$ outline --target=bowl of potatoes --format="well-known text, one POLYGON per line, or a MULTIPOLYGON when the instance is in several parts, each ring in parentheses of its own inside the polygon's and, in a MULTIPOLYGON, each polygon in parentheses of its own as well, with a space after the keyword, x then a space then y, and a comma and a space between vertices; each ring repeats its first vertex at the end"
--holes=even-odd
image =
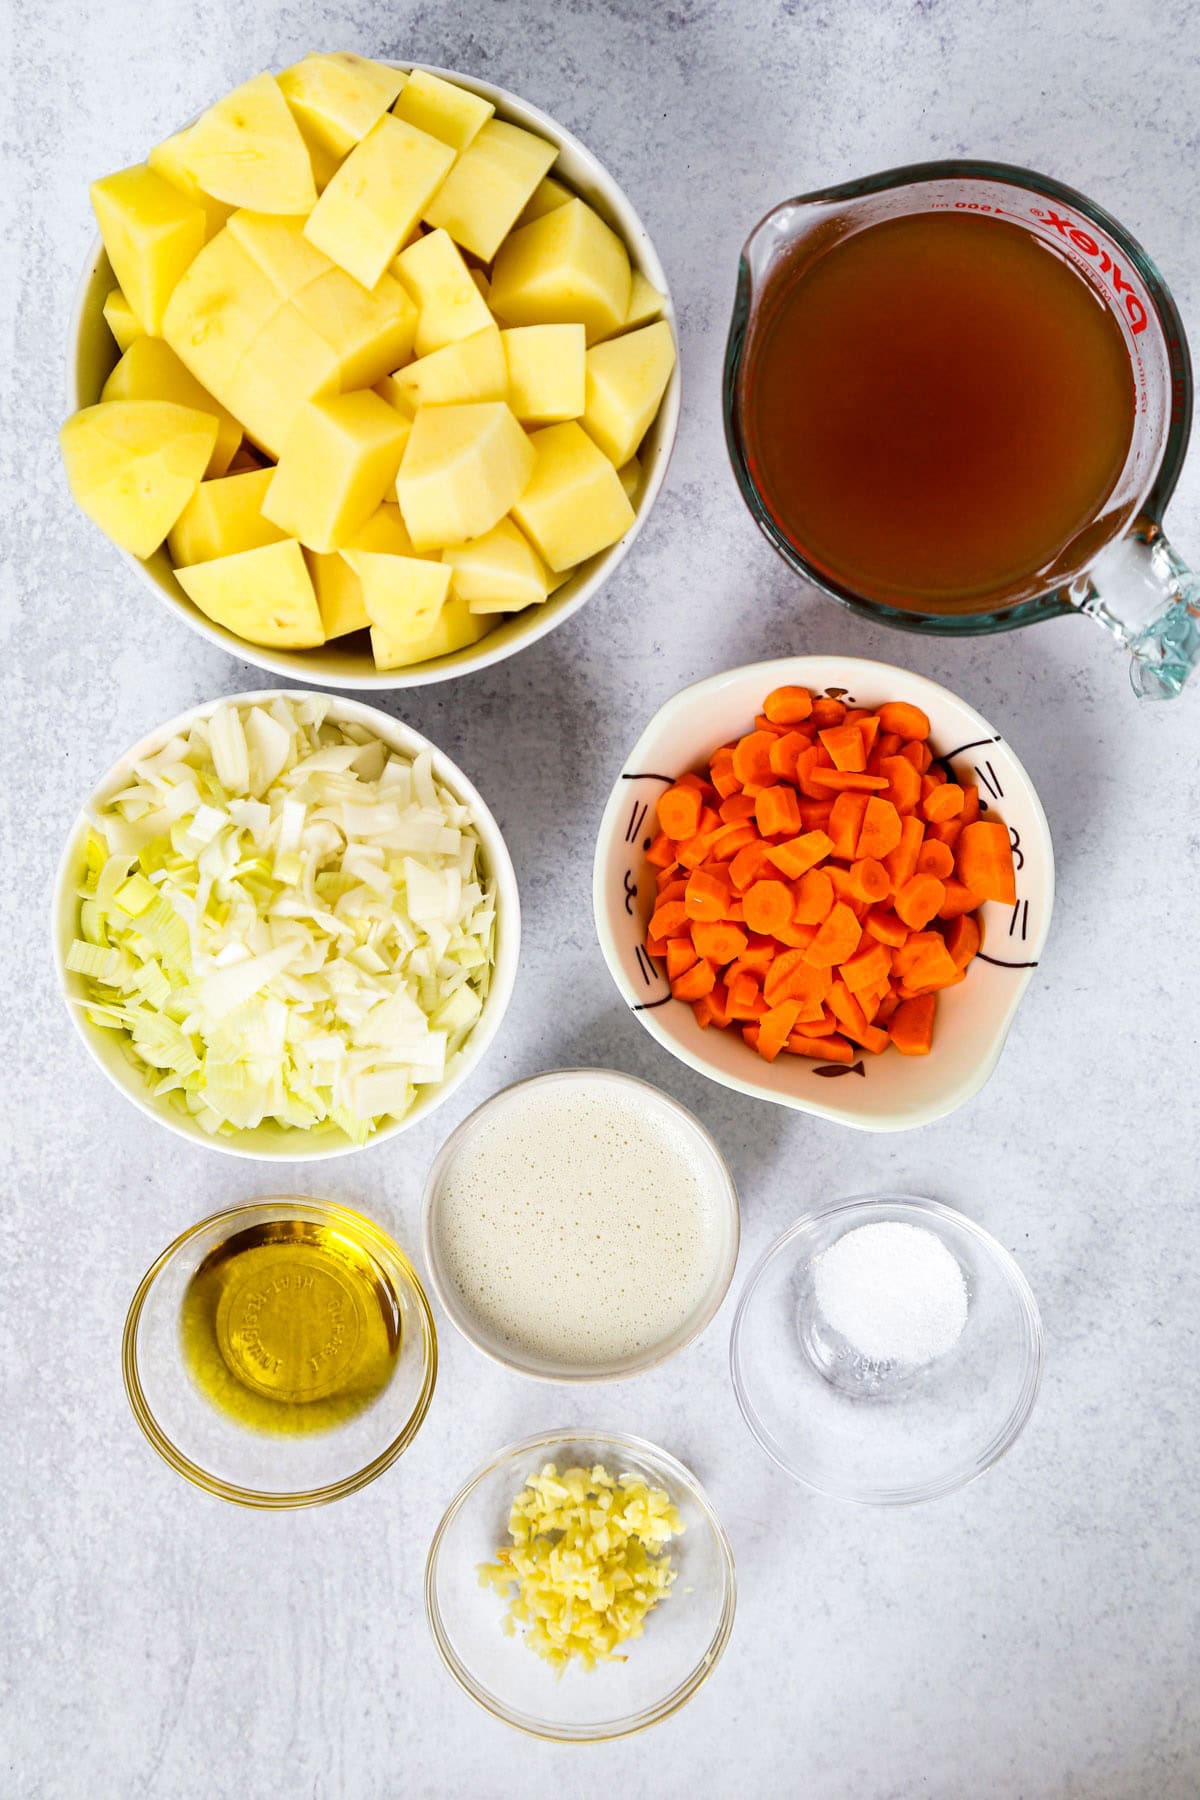
POLYGON ((100 233, 78 291, 62 452, 72 495, 155 593, 196 631, 244 660, 288 678, 344 688, 383 689, 422 685, 488 666, 541 637, 583 606, 624 556, 660 490, 678 424, 680 389, 673 311, 660 259, 628 199, 592 153, 538 109, 488 82, 437 69, 329 52, 247 81, 134 165, 91 185, 100 233))

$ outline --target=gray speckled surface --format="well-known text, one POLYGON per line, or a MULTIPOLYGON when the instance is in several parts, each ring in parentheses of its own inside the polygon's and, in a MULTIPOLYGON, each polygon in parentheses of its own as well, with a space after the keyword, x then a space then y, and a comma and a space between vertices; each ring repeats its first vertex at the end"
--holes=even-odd
MULTIPOLYGON (((1200 1400, 1196 1237, 1197 691, 1169 710, 1137 710, 1119 657, 1081 620, 959 646, 872 630, 803 592, 757 537, 734 489, 720 437, 718 377, 737 249, 753 220, 782 195, 917 157, 984 153, 1050 170, 1114 210, 1155 253, 1195 334, 1200 330, 1200 259, 1195 238, 1197 34, 1188 0, 945 4, 935 0, 677 0, 676 4, 220 4, 37 1, 10 24, 3 133, 5 478, 4 937, 9 954, 0 1374, 4 1399, 0 1787, 13 1796, 550 1796, 588 1781, 621 1796, 1002 1797, 1186 1798, 1200 1790, 1200 1400), (491 673, 390 701, 475 775, 507 830, 527 905, 521 980, 505 1029, 483 1069, 436 1118, 389 1147, 294 1176, 297 1185, 362 1204, 414 1246, 421 1178, 445 1130, 497 1085, 569 1061, 612 1064, 654 1080, 702 1113, 742 1185, 745 1239, 734 1294, 759 1250, 812 1199, 897 1185, 955 1201, 1015 1250, 1042 1301, 1049 1351, 1041 1404, 1015 1453, 978 1485, 926 1509, 881 1513, 812 1500, 771 1469, 742 1428, 725 1372, 732 1299, 704 1338, 665 1371, 589 1396, 528 1384, 486 1364, 446 1328, 442 1377, 427 1428, 402 1463, 359 1497, 314 1514, 259 1517, 196 1494, 159 1462, 131 1422, 117 1352, 127 1297, 154 1252, 203 1211, 280 1184, 259 1168, 183 1147, 120 1103, 74 1039, 53 988, 43 918, 59 842, 84 790, 130 741, 183 706, 257 680, 152 604, 66 495, 53 438, 62 410, 64 329, 90 226, 87 179, 129 161, 223 87, 315 46, 414 56, 492 76, 560 117, 610 163, 656 236, 680 309, 687 392, 677 454, 659 508, 613 585, 565 629, 491 673), (901 660, 959 690, 1011 738, 1040 788, 1058 846, 1060 895, 1049 947, 993 1081, 956 1117, 911 1136, 875 1139, 736 1099, 667 1059, 621 1008, 593 938, 588 891, 594 825, 623 751, 661 700, 692 678, 790 646, 901 660), (584 1753, 527 1743, 470 1706, 440 1669, 421 1615, 423 1547, 458 1481, 500 1442, 543 1426, 613 1423, 663 1442, 697 1469, 731 1529, 742 1587, 733 1645, 700 1698, 648 1737, 584 1753)), ((1192 456, 1172 512, 1173 536, 1200 553, 1200 457, 1192 456)))

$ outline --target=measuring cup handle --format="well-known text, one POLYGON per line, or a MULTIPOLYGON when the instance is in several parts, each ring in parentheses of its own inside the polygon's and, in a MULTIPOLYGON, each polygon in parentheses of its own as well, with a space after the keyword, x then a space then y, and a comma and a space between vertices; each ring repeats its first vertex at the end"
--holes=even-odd
POLYGON ((1157 526, 1146 522, 1128 536, 1107 547, 1071 596, 1075 605, 1115 637, 1132 654, 1131 679, 1135 692, 1143 699, 1175 698, 1200 660, 1200 577, 1184 563, 1157 526))

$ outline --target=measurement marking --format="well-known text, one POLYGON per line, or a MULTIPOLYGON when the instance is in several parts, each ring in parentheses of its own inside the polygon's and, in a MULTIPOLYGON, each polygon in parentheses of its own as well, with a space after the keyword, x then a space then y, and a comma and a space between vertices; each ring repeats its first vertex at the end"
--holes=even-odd
POLYGON ((1038 963, 1036 959, 1024 962, 1015 962, 990 956, 980 950, 975 953, 980 959, 997 966, 1018 969, 1038 967, 1038 963))
POLYGON ((1002 742, 1002 738, 998 734, 993 736, 963 744, 945 755, 936 760, 948 762, 954 758, 964 754, 969 750, 986 744, 1002 742))
POLYGON ((628 844, 633 841, 640 831, 648 812, 648 806, 635 801, 625 835, 625 840, 628 844))
POLYGON ((1008 936, 1013 937, 1019 918, 1020 920, 1020 935, 1023 942, 1027 936, 1028 914, 1028 900, 1018 900, 1014 905, 1009 927, 1008 936))
POLYGON ((674 785, 674 777, 655 772, 623 772, 620 779, 625 780, 634 780, 651 779, 661 781, 669 785, 674 785))
POLYGON ((635 951, 636 958, 644 983, 647 987, 651 986, 654 977, 657 973, 650 962, 641 945, 637 945, 635 951))
POLYGON ((653 1002, 637 1003, 632 1006, 631 1010, 635 1011, 650 1010, 667 1003, 671 1002, 672 996, 669 994, 653 1002))
POLYGON ((632 882, 631 871, 627 869, 624 876, 624 887, 625 909, 628 916, 632 916, 632 902, 638 891, 636 882, 632 882))
POLYGON ((1025 860, 1020 844, 1020 834, 1016 828, 1010 826, 1010 838, 1015 867, 1018 871, 1024 868, 1025 860))
POLYGON ((978 762, 973 767, 979 780, 996 799, 1003 798, 1003 791, 990 760, 985 759, 984 768, 980 768, 978 762))

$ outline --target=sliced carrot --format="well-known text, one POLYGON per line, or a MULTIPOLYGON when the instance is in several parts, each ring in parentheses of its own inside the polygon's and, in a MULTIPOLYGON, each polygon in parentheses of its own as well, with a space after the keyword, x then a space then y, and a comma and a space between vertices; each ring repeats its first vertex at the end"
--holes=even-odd
POLYGON ((726 798, 739 791, 740 783, 733 771, 732 752, 725 754, 719 762, 715 754, 710 767, 712 783, 720 797, 726 798))
POLYGON ((760 1030, 757 1048, 759 1055, 770 1061, 774 1061, 784 1047, 790 1034, 795 1027, 801 1010, 799 1002, 788 1000, 768 1009, 759 1022, 760 1030))
POLYGON ((791 922, 794 899, 790 888, 783 881, 771 879, 759 879, 746 889, 743 900, 746 922, 757 933, 779 936, 779 928, 786 928, 791 922))
POLYGON ((674 997, 685 1000, 694 1001, 713 991, 716 979, 716 973, 711 964, 701 959, 671 983, 671 990, 674 997))
POLYGON ((658 940, 663 941, 688 929, 690 921, 687 909, 682 900, 672 900, 659 904, 651 918, 649 926, 649 934, 658 940))
POLYGON ((921 800, 921 774, 906 756, 898 754, 880 759, 879 772, 887 777, 889 784, 886 796, 902 814, 914 811, 921 800))
POLYGON ((733 772, 743 787, 754 793, 760 788, 771 785, 772 775, 769 758, 770 748, 775 740, 771 735, 761 732, 753 732, 739 739, 733 753, 733 772))
POLYGON ((765 873, 773 873, 775 865, 770 860, 770 847, 759 839, 746 846, 736 854, 728 866, 729 878, 738 894, 742 894, 765 873))
POLYGON ((967 914, 974 913, 981 903, 981 899, 956 878, 951 877, 944 880, 945 896, 938 915, 941 919, 952 921, 967 914))
POLYGON ((774 939, 768 936, 750 935, 746 947, 738 958, 739 967, 752 969, 761 975, 770 967, 777 953, 777 946, 774 939))
POLYGON ((981 807, 978 785, 969 785, 964 787, 964 801, 960 819, 963 825, 973 823, 980 817, 981 807))
POLYGON ((895 850, 902 838, 902 824, 901 815, 889 800, 873 795, 868 798, 856 846, 856 857, 881 860, 895 850))
POLYGON ((776 738, 769 755, 770 766, 774 776, 795 783, 797 757, 811 746, 811 739, 805 734, 793 729, 776 738))
POLYGON ((711 836, 709 854, 711 858, 719 862, 728 862, 741 850, 759 841, 757 830, 752 821, 740 820, 727 825, 711 836))
POLYGON ((885 899, 891 893, 891 880, 883 863, 869 857, 854 861, 849 871, 849 892, 855 898, 872 906, 885 899))
POLYGON ((656 907, 661 906, 668 902, 676 900, 684 900, 686 893, 687 877, 677 876, 663 883, 658 892, 656 907))
POLYGON ((935 942, 924 946, 909 968, 904 978, 905 985, 911 991, 927 991, 951 985, 957 981, 959 969, 942 939, 938 936, 935 942))
POLYGON ((798 879, 825 859, 833 851, 833 842, 825 832, 817 830, 793 838, 783 843, 770 847, 768 854, 771 862, 789 879, 798 879))
POLYGON ((936 995, 931 994, 906 1000, 897 1008, 889 1022, 889 1033, 892 1042, 901 1054, 912 1056, 926 1055, 931 1051, 933 1027, 936 1005, 936 995))
POLYGON ((905 943, 896 949, 893 959, 893 978, 902 981, 906 980, 911 969, 930 945, 941 941, 941 933, 931 928, 910 933, 905 943))
POLYGON ((748 945, 748 933, 741 927, 724 920, 711 921, 697 921, 692 927, 692 942, 698 954, 719 967, 732 962, 740 956, 748 945))
POLYGON ((891 947, 898 947, 904 944, 908 936, 908 928, 893 911, 875 907, 867 916, 864 922, 865 932, 881 944, 891 947))
POLYGON ((710 922, 726 918, 732 895, 728 885, 722 878, 702 870, 696 870, 688 881, 683 905, 686 919, 710 922))
POLYGON ((840 976, 849 990, 857 996, 881 983, 886 984, 892 965, 892 954, 889 948, 880 942, 873 940, 869 942, 865 941, 859 950, 840 967, 840 976))
POLYGON ((940 823, 955 817, 963 811, 964 791, 958 784, 947 781, 937 786, 922 801, 921 810, 925 818, 932 823, 940 823))
POLYGON ((833 803, 827 826, 827 833, 832 843, 834 854, 848 861, 853 860, 856 854, 858 839, 865 813, 867 796, 848 792, 839 795, 833 803))
POLYGON ((835 800, 828 798, 817 801, 802 798, 800 802, 801 823, 805 830, 824 829, 827 825, 835 800))
POLYGON ((833 763, 835 769, 846 772, 864 772, 866 767, 866 750, 862 732, 851 722, 821 730, 819 736, 833 763))
POLYGON ((693 966, 698 959, 698 954, 692 938, 681 935, 668 940, 666 957, 668 978, 673 981, 693 966))
POLYGON ((718 809, 719 815, 723 822, 728 824, 753 818, 755 811, 755 798, 739 790, 723 798, 718 809))
POLYGON ((874 750, 880 731, 880 723, 878 714, 859 710, 848 715, 848 722, 853 721, 857 726, 863 739, 865 757, 869 758, 874 750))
POLYGON ((980 820, 963 827, 956 851, 956 873, 966 886, 986 900, 1012 905, 1017 901, 1012 848, 1007 827, 1000 822, 980 820))
POLYGON ((896 891, 894 904, 896 913, 912 930, 919 931, 935 916, 944 900, 945 892, 943 883, 935 877, 927 875, 915 875, 896 891))
POLYGON ((877 709, 881 728, 884 732, 893 733, 905 740, 923 740, 929 737, 931 727, 930 720, 923 710, 909 702, 888 702, 877 709))
POLYGON ((776 724, 795 725, 809 718, 813 710, 813 699, 809 690, 801 686, 780 686, 768 694, 763 704, 763 712, 776 724))
POLYGON ((922 844, 917 858, 916 873, 932 875, 944 882, 954 874, 954 857, 950 848, 939 840, 928 838, 922 844))
POLYGON ((953 850, 956 846, 963 827, 961 817, 956 817, 948 820, 938 822, 927 826, 927 838, 944 843, 953 850))
POLYGON ((924 774, 930 767, 932 760, 932 754, 927 743, 914 740, 904 743, 898 753, 911 763, 919 774, 924 774))
POLYGON ((820 1061, 852 1064, 855 1060, 854 1049, 847 1039, 837 1034, 813 1036, 795 1030, 789 1037, 786 1048, 790 1053, 820 1061))
POLYGON ((730 1021, 741 1019, 758 1019, 767 1009, 760 984, 747 974, 729 985, 726 1012, 730 1021))
POLYGON ((869 1024, 858 1001, 849 991, 841 980, 833 982, 829 996, 829 1006, 842 1030, 847 1037, 876 1054, 881 1053, 887 1046, 889 1041, 887 1033, 869 1024))
POLYGON ((648 928, 644 943, 646 953, 652 958, 661 959, 665 958, 667 946, 667 940, 656 937, 648 928))
POLYGON ((833 769, 815 768, 809 772, 809 783, 819 790, 834 793, 849 791, 864 793, 880 793, 890 785, 885 777, 833 769))
POLYGON ((816 935, 806 952, 807 960, 815 967, 833 967, 849 959, 858 948, 862 934, 860 923, 849 906, 840 901, 835 903, 827 917, 818 928, 816 935))
POLYGON ((773 738, 777 738, 785 734, 787 728, 770 720, 765 713, 755 715, 754 729, 765 733, 773 738))
POLYGON ((898 891, 914 874, 919 853, 926 831, 921 820, 912 815, 905 815, 901 822, 901 838, 898 846, 883 859, 893 886, 893 891, 898 891))
POLYGON ((969 914, 962 914, 951 921, 944 937, 947 950, 958 969, 964 969, 977 953, 981 943, 981 932, 977 920, 969 914))
POLYGON ((645 856, 653 866, 661 868, 669 867, 675 860, 675 851, 671 838, 664 832, 660 832, 653 840, 645 856))
POLYGON ((831 984, 832 976, 828 970, 815 968, 807 963, 804 951, 797 949, 788 949, 779 954, 765 976, 763 984, 763 994, 769 1005, 774 1005, 785 999, 796 999, 818 1013, 831 984))
POLYGON ((797 754, 793 778, 801 794, 812 800, 828 800, 827 792, 815 785, 813 778, 818 770, 830 768, 830 760, 822 745, 816 744, 797 754))
POLYGON ((873 1021, 881 1026, 887 1024, 893 1016, 901 1003, 901 997, 892 989, 880 1002, 873 1016, 873 1021))
POLYGON ((818 925, 826 918, 834 902, 833 884, 828 873, 818 868, 811 868, 800 876, 795 888, 794 923, 818 925))
POLYGON ((838 725, 844 722, 847 709, 840 700, 826 696, 814 698, 811 716, 814 724, 819 730, 838 725))
POLYGON ((693 1012, 702 1029, 712 1024, 724 1029, 730 1022, 727 1011, 728 994, 722 983, 717 981, 710 993, 692 1002, 693 1012))
POLYGON ((679 878, 679 865, 673 861, 668 867, 658 870, 655 879, 660 896, 665 888, 669 886, 679 878))
POLYGON ((662 793, 658 802, 658 819, 661 829, 672 839, 677 841, 689 839, 698 831, 703 807, 703 796, 694 786, 677 784, 662 793))
POLYGON ((755 800, 755 815, 759 830, 766 837, 797 833, 800 828, 799 802, 794 788, 778 784, 761 789, 755 800))
POLYGON ((793 918, 790 922, 779 926, 775 934, 779 944, 789 948, 797 948, 806 950, 816 936, 818 926, 798 922, 793 918))

